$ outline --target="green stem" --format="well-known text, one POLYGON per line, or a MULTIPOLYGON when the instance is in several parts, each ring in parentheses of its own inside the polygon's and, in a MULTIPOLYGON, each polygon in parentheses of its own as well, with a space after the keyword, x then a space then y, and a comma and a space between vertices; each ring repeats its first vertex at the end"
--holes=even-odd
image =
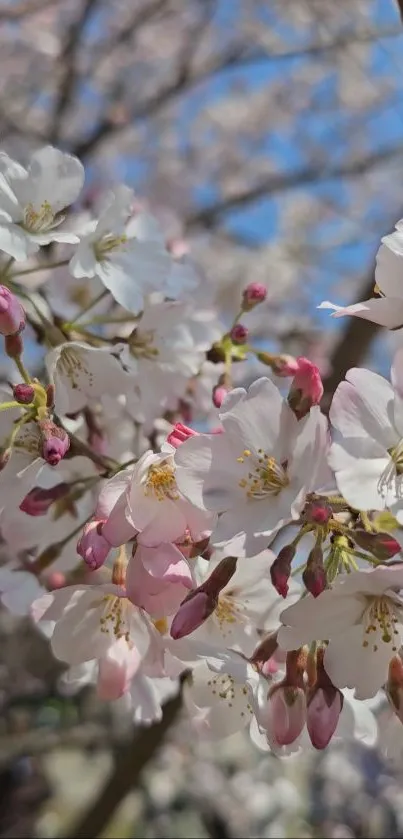
POLYGON ((19 372, 25 383, 29 384, 31 383, 31 379, 28 372, 25 367, 23 362, 20 356, 14 357, 14 361, 19 371, 19 372))
POLYGON ((14 258, 10 257, 8 261, 6 263, 2 271, 1 272, 1 277, 2 281, 7 280, 10 268, 14 262, 14 258))
MULTIPOLYGON (((16 407, 21 408, 21 404, 16 401, 7 401, 9 402, 0 403, 0 411, 11 409, 16 407)), ((25 407, 34 407, 31 405, 27 406, 25 407)))
POLYGON ((10 279, 14 280, 16 278, 39 272, 39 271, 44 270, 48 270, 68 265, 70 261, 68 258, 63 260, 57 261, 52 263, 42 264, 36 266, 32 268, 20 270, 12 274, 10 279))
POLYGON ((96 305, 110 293, 107 289, 103 289, 95 298, 88 303, 72 321, 64 323, 63 326, 64 329, 69 329, 74 326, 75 323, 85 314, 92 308, 96 305))

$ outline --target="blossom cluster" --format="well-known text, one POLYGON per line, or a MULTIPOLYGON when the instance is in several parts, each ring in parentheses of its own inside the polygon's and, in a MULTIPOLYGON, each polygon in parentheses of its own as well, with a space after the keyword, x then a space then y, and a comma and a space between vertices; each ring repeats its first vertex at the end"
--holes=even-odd
MULTIPOLYGON (((202 737, 223 738, 246 726, 258 747, 283 755, 304 748, 324 749, 333 738, 354 738, 393 749, 403 721, 403 541, 403 349, 396 352, 389 381, 366 369, 351 369, 334 394, 328 416, 321 411, 323 388, 319 369, 308 359, 270 353, 254 345, 248 314, 266 301, 266 287, 254 282, 245 287, 234 322, 225 323, 208 282, 191 259, 184 242, 167 242, 157 221, 124 185, 107 194, 93 217, 77 203, 85 180, 81 161, 50 146, 35 152, 27 169, 4 154, 0 155, 0 324, 6 367, 0 405, 0 530, 6 559, 0 569, 1 602, 14 613, 27 616, 49 638, 54 655, 67 666, 61 680, 71 691, 93 682, 101 699, 120 702, 136 723, 149 724, 161 717, 164 702, 179 691, 193 728, 202 737), (377 730, 376 708, 384 695, 391 707, 386 731, 377 730), (247 389, 237 386, 253 358, 262 374, 247 389), (44 346, 39 368, 32 344, 44 346)), ((390 328, 403 327, 403 221, 379 248, 374 299, 336 312, 369 318, 390 328)))

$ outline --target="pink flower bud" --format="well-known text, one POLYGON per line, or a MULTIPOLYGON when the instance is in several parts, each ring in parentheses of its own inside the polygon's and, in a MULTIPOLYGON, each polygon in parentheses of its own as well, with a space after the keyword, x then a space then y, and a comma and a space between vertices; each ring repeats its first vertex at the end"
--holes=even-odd
POLYGON ((0 333, 4 336, 16 335, 24 329, 26 322, 25 314, 24 310, 16 296, 9 291, 5 286, 0 286, 0 333))
POLYGON ((111 545, 102 534, 103 521, 95 519, 85 525, 81 536, 77 544, 77 552, 83 559, 89 568, 94 571, 101 567, 106 560, 111 549, 111 545))
POLYGON ((175 424, 173 429, 170 433, 167 438, 167 442, 175 448, 177 448, 184 442, 188 439, 193 436, 198 436, 198 432, 179 422, 175 424))
POLYGON ((241 323, 236 323, 233 327, 230 334, 231 339, 234 344, 241 345, 245 344, 247 340, 249 332, 248 328, 241 323))
POLYGON ((291 745, 298 738, 302 731, 306 720, 306 706, 305 693, 303 689, 295 686, 280 684, 282 685, 275 685, 269 692, 268 700, 270 704, 270 711, 272 734, 278 745, 283 746, 291 745))
POLYGON ((172 622, 170 632, 172 638, 176 640, 185 637, 194 631, 203 624, 206 619, 212 614, 217 604, 217 600, 210 597, 205 591, 196 591, 195 595, 191 595, 183 601, 172 622))
POLYGON ((316 499, 307 503, 304 509, 304 518, 308 523, 320 525, 327 524, 332 517, 333 514, 331 506, 323 499, 316 499))
POLYGON ((324 591, 327 585, 327 581, 326 574, 323 563, 323 553, 320 546, 316 545, 309 554, 306 566, 303 572, 302 577, 306 589, 316 598, 324 591))
POLYGON ((398 718, 403 724, 403 662, 399 655, 394 655, 389 664, 388 679, 385 688, 386 694, 390 704, 398 718))
POLYGON ((339 719, 343 704, 343 696, 337 688, 330 688, 326 690, 320 686, 318 689, 314 688, 308 700, 307 709, 307 728, 312 744, 315 748, 320 750, 326 748, 330 741, 336 729, 339 719))
POLYGON ((61 572, 54 571, 49 573, 46 578, 46 582, 47 588, 51 591, 57 590, 63 588, 66 584, 66 576, 61 572))
POLYGON ((20 505, 20 510, 31 516, 37 517, 45 515, 48 511, 53 503, 68 494, 70 487, 68 483, 63 482, 49 489, 45 489, 40 487, 34 487, 23 500, 20 505))
POLYGON ((34 400, 35 396, 35 391, 31 384, 24 383, 19 383, 13 387, 13 395, 15 400, 21 404, 29 404, 34 400))
POLYGON ((272 583, 277 592, 284 598, 287 596, 289 586, 288 585, 288 580, 290 576, 292 564, 296 551, 296 547, 290 543, 282 548, 270 568, 270 574, 272 583))
POLYGON ((249 311, 259 304, 265 301, 267 294, 267 288, 263 284, 255 282, 250 282, 243 291, 242 300, 242 307, 243 311, 249 311))
POLYGON ((215 407, 220 408, 227 395, 228 395, 229 391, 225 386, 221 385, 217 385, 213 390, 212 400, 215 407))
POLYGON ((288 397, 288 403, 299 420, 308 413, 311 407, 320 403, 323 395, 323 385, 318 367, 307 359, 303 357, 297 358, 298 369, 293 380, 288 397))
POLYGON ((49 418, 40 422, 39 425, 42 437, 42 455, 45 461, 52 466, 56 466, 68 451, 70 444, 70 440, 66 431, 58 426, 49 418))
POLYGON ((18 358, 22 355, 23 351, 23 341, 21 336, 18 332, 14 334, 5 336, 4 347, 5 352, 11 359, 18 358))
POLYGON ((392 558, 402 550, 401 546, 393 536, 386 532, 372 532, 365 531, 362 527, 351 531, 351 537, 358 546, 364 550, 369 552, 377 559, 381 561, 385 561, 392 558))
POLYGON ((280 354, 282 355, 274 356, 271 365, 273 371, 277 376, 282 377, 288 377, 295 376, 299 368, 298 362, 293 356, 286 354, 280 354))

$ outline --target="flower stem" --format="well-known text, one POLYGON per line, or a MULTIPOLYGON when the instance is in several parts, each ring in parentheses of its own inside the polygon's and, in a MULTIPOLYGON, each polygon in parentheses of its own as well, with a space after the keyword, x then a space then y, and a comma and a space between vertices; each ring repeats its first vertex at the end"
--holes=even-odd
POLYGON ((42 270, 48 270, 68 265, 70 261, 68 258, 63 260, 45 264, 40 264, 32 268, 25 269, 19 270, 12 274, 10 279, 14 280, 16 277, 24 276, 35 273, 42 270))
MULTIPOLYGON (((63 324, 63 328, 68 330, 74 326, 78 320, 92 308, 96 305, 110 293, 107 289, 103 289, 95 298, 88 303, 72 321, 67 322, 63 324)), ((89 323, 84 325, 90 325, 91 322, 87 322, 89 323)))
MULTIPOLYGON (((15 401, 7 401, 9 402, 0 403, 0 411, 2 411, 14 408, 14 407, 21 408, 21 404, 15 401)), ((31 405, 27 405, 29 406, 24 406, 27 407, 34 407, 31 405)))
POLYGON ((20 356, 14 357, 14 361, 18 369, 21 376, 25 383, 29 384, 31 383, 31 379, 20 356))

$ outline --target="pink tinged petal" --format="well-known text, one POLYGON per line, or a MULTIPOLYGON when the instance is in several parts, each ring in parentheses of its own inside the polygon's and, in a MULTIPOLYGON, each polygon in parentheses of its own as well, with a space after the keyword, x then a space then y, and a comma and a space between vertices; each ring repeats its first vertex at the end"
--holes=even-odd
POLYGON ((97 692, 100 699, 106 701, 110 701, 115 700, 122 696, 129 688, 132 679, 135 675, 141 662, 141 656, 136 648, 130 648, 127 642, 124 638, 120 638, 115 644, 113 644, 99 660, 99 669, 97 687, 97 692))
POLYGON ((162 618, 175 613, 190 590, 180 582, 171 582, 153 576, 146 571, 141 561, 134 555, 129 562, 126 574, 126 586, 127 594, 132 603, 143 609, 155 619, 162 618))
POLYGON ((102 532, 103 522, 96 519, 87 523, 84 527, 83 532, 77 544, 77 553, 80 555, 91 570, 95 570, 101 567, 107 559, 111 549, 111 545, 105 538, 102 532))
POLYGON ((96 517, 100 519, 106 519, 111 513, 113 509, 120 499, 125 494, 126 490, 130 483, 133 473, 133 467, 128 467, 106 482, 99 493, 96 510, 96 517))
POLYGON ((234 451, 225 434, 217 435, 201 435, 190 439, 176 450, 175 454, 176 474, 176 479, 179 490, 187 498, 198 508, 219 512, 230 508, 236 499, 245 494, 239 486, 239 481, 243 476, 243 465, 237 461, 237 456, 242 454, 242 451, 234 451))
POLYGON ((176 449, 177 448, 188 439, 193 436, 198 436, 198 432, 187 426, 182 423, 178 422, 174 426, 167 438, 167 442, 171 445, 176 449))
POLYGON ((167 543, 152 547, 141 545, 141 535, 140 535, 137 549, 135 555, 136 560, 142 563, 147 573, 154 577, 173 583, 180 583, 187 588, 192 588, 193 584, 193 580, 189 565, 181 552, 175 545, 167 543))
POLYGON ((327 301, 321 304, 318 308, 334 310, 332 317, 339 318, 347 315, 354 316, 373 322, 390 329, 394 329, 403 325, 403 300, 391 297, 375 298, 358 303, 343 307, 332 304, 327 301))

